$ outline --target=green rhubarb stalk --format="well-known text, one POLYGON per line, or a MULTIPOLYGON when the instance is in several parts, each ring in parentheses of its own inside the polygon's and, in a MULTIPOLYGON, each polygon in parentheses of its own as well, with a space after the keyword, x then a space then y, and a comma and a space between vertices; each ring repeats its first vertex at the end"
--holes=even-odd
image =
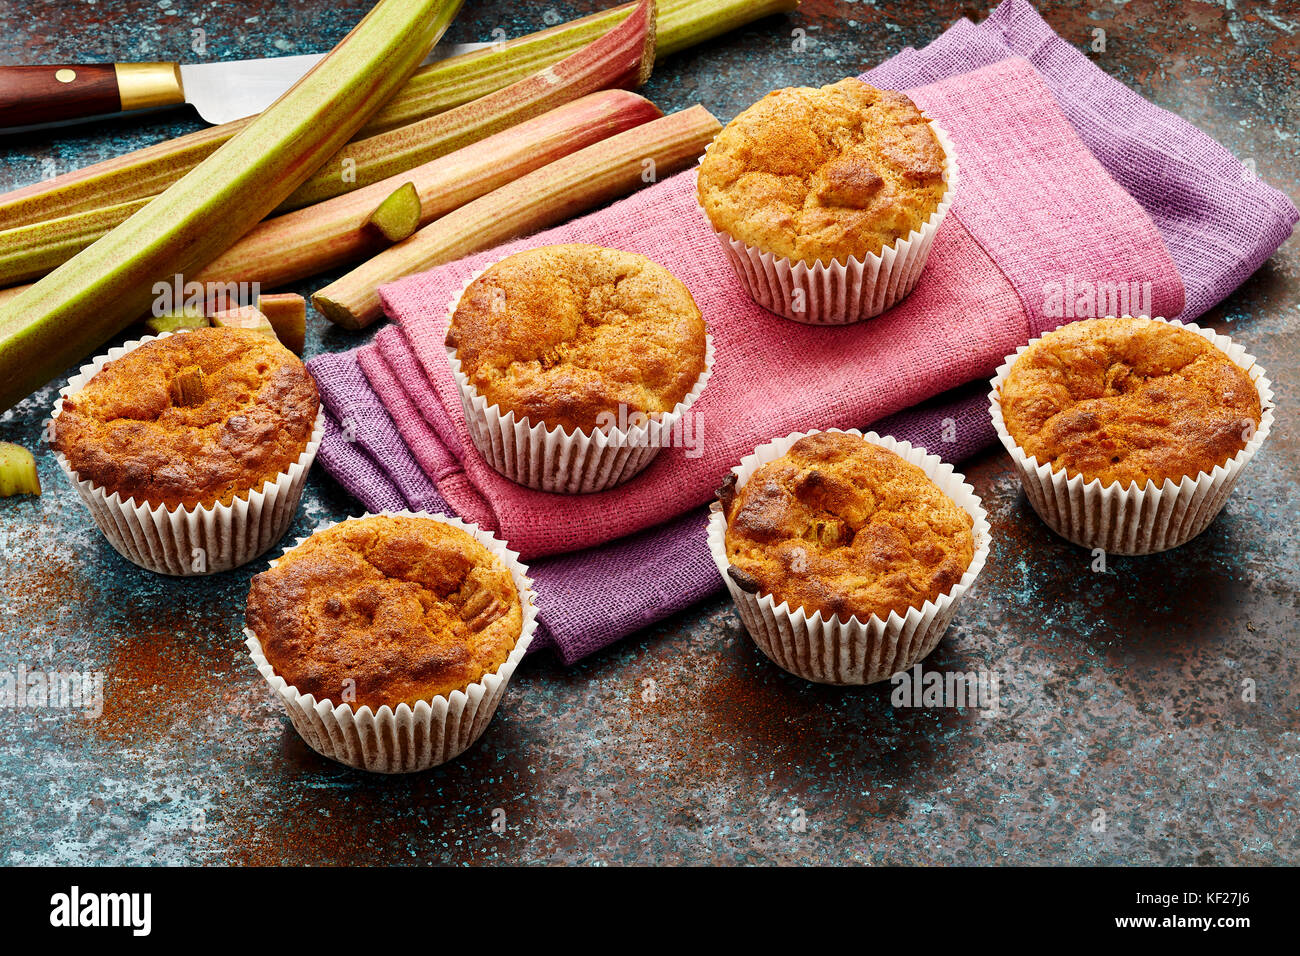
MULTIPOLYGON (((442 61, 418 71, 398 95, 367 121, 361 136, 373 135, 467 103, 548 66, 608 33, 635 8, 630 2, 487 48, 442 61)), ((659 0, 656 27, 656 57, 660 59, 772 14, 792 12, 798 5, 798 0, 659 0)))
POLYGON ((658 51, 660 56, 668 56, 768 16, 793 12, 799 5, 799 0, 661 0, 658 24, 658 51))
POLYGON ((0 408, 8 408, 149 310, 155 283, 195 272, 255 225, 344 143, 376 108, 402 85, 443 32, 460 6, 459 0, 382 0, 320 63, 252 123, 148 205, 97 242, 0 307, 0 408))
POLYGON ((151 316, 144 320, 143 325, 152 334, 158 334, 207 327, 211 324, 209 320, 197 306, 187 306, 174 311, 155 316, 151 316))
POLYGON ((6 442, 0 442, 0 497, 8 497, 21 494, 41 495, 41 489, 34 457, 30 451, 22 446, 6 442))
POLYGON ((39 278, 50 272, 120 224, 152 200, 145 198, 72 214, 55 219, 0 231, 0 286, 39 278))
POLYGON ((0 196, 0 220, 7 228, 42 222, 80 212, 99 209, 160 194, 249 124, 251 118, 200 130, 8 192, 0 196))
POLYGON ((406 238, 415 232, 419 227, 421 219, 421 210, 419 194, 413 182, 407 181, 387 196, 367 219, 366 225, 389 242, 396 242, 406 238))
POLYGON ((255 305, 256 310, 266 317, 279 341, 293 352, 301 355, 305 347, 306 325, 306 301, 303 296, 292 293, 259 295, 255 305))
MULTIPOLYGON (((365 139, 476 100, 549 66, 609 32, 635 8, 628 4, 506 42, 499 46, 445 60, 422 69, 361 128, 355 139, 365 139)), ((205 129, 0 195, 0 220, 9 228, 157 195, 251 122, 252 118, 205 129)), ((789 12, 797 7, 797 0, 660 0, 656 31, 658 56, 663 57, 771 14, 789 12)))
MULTIPOLYGON (((352 143, 323 165, 280 206, 281 213, 322 202, 392 177, 541 114, 554 107, 601 88, 640 85, 648 75, 654 59, 654 0, 644 0, 632 17, 627 17, 617 28, 558 63, 476 101, 419 122, 352 143)), ((80 251, 148 201, 136 200, 104 209, 83 210, 50 222, 38 222, 0 232, 0 285, 39 277, 80 251)), ((395 232, 390 241, 406 237, 395 232)), ((416 220, 408 215, 413 232, 416 220)))
MULTIPOLYGON (((630 2, 483 49, 442 60, 417 72, 398 95, 373 115, 360 132, 361 137, 373 136, 458 107, 495 92, 552 65, 604 36, 625 20, 638 4, 630 2)), ((658 17, 665 7, 684 0, 658 0, 658 17)))
POLYGON ((473 102, 374 137, 350 143, 309 178, 281 206, 281 212, 302 207, 401 173, 599 89, 639 87, 649 76, 655 57, 655 0, 642 0, 638 7, 613 30, 555 64, 473 102), (350 165, 353 177, 345 182, 340 173, 350 165))
POLYGON ((668 175, 692 164, 721 128, 715 118, 701 106, 696 106, 608 138, 540 168, 441 217, 402 242, 392 246, 311 296, 314 307, 336 324, 353 329, 365 328, 382 315, 377 288, 387 282, 470 254, 519 235, 534 232, 631 191, 660 176, 668 175))
POLYGON ((365 227, 370 211, 403 180, 413 182, 419 196, 422 227, 462 205, 551 162, 601 140, 663 116, 656 106, 636 93, 612 89, 587 96, 390 179, 261 223, 201 271, 196 282, 258 283, 265 288, 276 288, 366 257, 384 248, 365 227))
POLYGON ((211 314, 210 319, 212 326, 216 328, 234 328, 245 329, 261 333, 272 338, 277 338, 274 327, 267 316, 254 306, 241 306, 233 308, 215 311, 211 314))

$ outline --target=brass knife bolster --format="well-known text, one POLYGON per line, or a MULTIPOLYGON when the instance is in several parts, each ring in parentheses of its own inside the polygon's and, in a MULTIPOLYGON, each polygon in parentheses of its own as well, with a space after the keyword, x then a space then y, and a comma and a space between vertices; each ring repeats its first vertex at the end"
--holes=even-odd
POLYGON ((147 62, 143 63, 115 63, 115 70, 122 110, 127 111, 180 104, 186 101, 178 63, 147 62))

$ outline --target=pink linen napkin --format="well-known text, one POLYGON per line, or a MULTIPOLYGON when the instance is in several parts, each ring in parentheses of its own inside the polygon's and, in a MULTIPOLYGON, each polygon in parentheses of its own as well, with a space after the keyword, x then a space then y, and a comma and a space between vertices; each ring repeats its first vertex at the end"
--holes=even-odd
POLYGON ((385 309, 402 330, 386 330, 358 354, 363 369, 429 477, 456 512, 498 532, 527 558, 584 548, 659 524, 707 500, 729 468, 762 441, 804 428, 859 426, 993 371, 1002 358, 1031 336, 1059 324, 1060 290, 1113 282, 1149 291, 1141 311, 1175 317, 1183 308, 1183 285, 1157 230, 1132 197, 1110 178, 1077 136, 1031 64, 1014 58, 908 92, 954 139, 962 172, 957 201, 936 240, 921 282, 901 305, 875 319, 847 327, 815 328, 790 323, 753 304, 739 286, 695 200, 695 171, 680 174, 582 219, 381 288, 385 309), (617 488, 593 495, 565 496, 532 491, 497 475, 472 447, 443 346, 449 300, 475 271, 518 249, 560 242, 590 242, 641 252, 664 264, 692 290, 713 336, 717 355, 714 376, 693 411, 701 455, 669 447, 640 476, 617 488))

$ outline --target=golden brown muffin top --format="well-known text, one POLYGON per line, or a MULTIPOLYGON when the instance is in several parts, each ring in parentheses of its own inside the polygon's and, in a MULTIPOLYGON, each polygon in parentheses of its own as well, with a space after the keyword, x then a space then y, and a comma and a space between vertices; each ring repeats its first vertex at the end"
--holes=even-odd
POLYGON ((1143 318, 1111 317, 1074 322, 1046 335, 1017 358, 1001 387, 1001 408, 1007 431, 1025 453, 1071 476, 1081 473, 1086 481, 1099 478, 1103 485, 1173 481, 1211 471, 1241 450, 1261 420, 1259 393, 1248 374, 1205 338, 1180 326, 1143 318))
POLYGON ((408 706, 467 687, 501 666, 521 636, 523 615, 519 592, 507 567, 482 544, 465 531, 434 519, 404 516, 377 516, 343 522, 317 532, 251 581, 246 619, 274 670, 301 693, 355 707, 408 706))
POLYGON ((960 580, 974 557, 973 518, 938 488, 923 470, 890 451, 850 434, 823 431, 798 440, 783 457, 759 467, 737 492, 734 473, 718 494, 728 522, 725 541, 730 576, 745 590, 768 595, 813 614, 865 621, 873 614, 885 619, 892 610, 902 614, 950 591, 960 580))
POLYGON ((944 151, 928 122, 910 99, 902 93, 877 89, 853 77, 817 89, 801 87, 774 91, 736 117, 713 141, 699 169, 698 199, 714 227, 753 247, 796 261, 826 262, 879 253, 924 224, 937 208, 945 192, 944 151))
POLYGON ((628 416, 638 413, 654 416, 671 411, 691 391, 705 367, 706 326, 687 287, 660 265, 642 255, 593 245, 571 244, 542 247, 516 253, 494 264, 468 286, 452 316, 446 342, 455 352, 470 383, 491 405, 549 427, 594 431, 624 407, 628 416))
POLYGON ((78 392, 67 397, 54 424, 53 445, 80 475, 121 496, 170 508, 233 502, 287 471, 308 445, 320 407, 316 385, 300 359, 272 338, 259 332, 230 328, 203 328, 150 341, 108 363, 78 392))

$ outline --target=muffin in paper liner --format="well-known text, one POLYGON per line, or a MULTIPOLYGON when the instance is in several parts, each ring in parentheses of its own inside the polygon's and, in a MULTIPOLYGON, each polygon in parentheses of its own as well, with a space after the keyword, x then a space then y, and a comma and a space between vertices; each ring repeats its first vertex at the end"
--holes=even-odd
MULTIPOLYGON (((355 709, 348 703, 333 704, 329 699, 317 701, 312 694, 303 695, 281 677, 267 660, 256 634, 245 626, 245 643, 255 666, 283 704, 297 732, 312 749, 324 756, 357 769, 381 773, 420 772, 454 759, 472 746, 483 734, 498 707, 510 679, 532 640, 538 624, 532 582, 517 553, 494 535, 456 517, 403 510, 364 514, 344 521, 380 516, 424 518, 442 522, 465 531, 490 550, 508 569, 519 592, 523 617, 520 635, 503 664, 464 689, 418 702, 414 708, 402 701, 395 710, 384 704, 375 712, 367 705, 355 709)), ((303 536, 270 563, 271 567, 308 538, 303 536)))
POLYGON ((902 300, 917 285, 935 236, 955 199, 960 174, 952 138, 932 119, 926 116, 945 154, 944 178, 947 188, 937 208, 920 228, 875 254, 811 264, 766 252, 714 228, 715 233, 734 270, 752 299, 763 307, 793 321, 814 325, 844 325, 877 316, 902 300))
MULTIPOLYGON (((294 519, 307 475, 323 438, 326 412, 321 407, 307 445, 289 469, 228 505, 219 502, 205 506, 178 507, 169 511, 165 505, 152 505, 112 492, 90 480, 83 480, 60 451, 54 450, 57 461, 113 548, 134 564, 159 573, 177 576, 195 576, 231 570, 256 559, 281 540, 294 519)), ((186 332, 163 333, 129 341, 84 365, 61 390, 53 408, 51 423, 60 415, 65 398, 79 391, 107 364, 152 340, 186 332)))
MULTIPOLYGON (((589 493, 605 490, 627 481, 647 467, 660 451, 671 443, 673 430, 699 397, 711 377, 715 354, 712 336, 706 333, 705 366, 693 387, 672 410, 646 422, 619 428, 569 431, 517 417, 513 410, 502 414, 500 407, 487 401, 468 380, 453 347, 445 350, 457 386, 468 429, 475 447, 496 471, 517 483, 537 490, 562 493, 589 493)), ((448 305, 449 321, 466 289, 490 267, 472 273, 448 305)))
MULTIPOLYGON (((884 680, 915 665, 935 649, 948 627, 959 598, 970 588, 988 559, 991 531, 979 498, 954 468, 926 450, 893 438, 854 429, 828 429, 854 435, 893 452, 923 470, 939 489, 972 517, 973 557, 961 579, 946 593, 902 615, 893 610, 885 620, 874 614, 865 622, 854 616, 843 621, 838 615, 825 618, 820 610, 810 616, 802 607, 791 608, 786 601, 777 602, 774 596, 743 591, 729 575, 725 539, 727 523, 720 501, 712 503, 706 534, 712 556, 748 631, 764 655, 786 671, 810 681, 838 685, 862 685, 884 680)), ((737 476, 737 491, 759 467, 784 456, 797 441, 819 430, 796 433, 760 446, 731 471, 737 476)))
POLYGON ((1271 383, 1252 355, 1228 337, 1192 323, 1180 323, 1156 316, 1153 320, 1184 328, 1207 339, 1247 373, 1259 391, 1261 422, 1244 448, 1209 472, 1186 476, 1176 483, 1167 478, 1159 487, 1150 479, 1140 488, 1135 481, 1123 487, 1119 481, 1103 486, 1099 477, 1087 483, 1081 474, 1070 475, 1023 453, 1007 430, 1001 410, 1001 387, 1015 361, 1043 336, 1031 339, 1006 358, 991 381, 990 413, 997 436, 1012 458, 1030 503, 1045 524, 1064 539, 1083 547, 1123 555, 1153 554, 1182 545, 1205 530, 1221 510, 1243 468, 1257 452, 1270 431, 1274 420, 1271 383))

